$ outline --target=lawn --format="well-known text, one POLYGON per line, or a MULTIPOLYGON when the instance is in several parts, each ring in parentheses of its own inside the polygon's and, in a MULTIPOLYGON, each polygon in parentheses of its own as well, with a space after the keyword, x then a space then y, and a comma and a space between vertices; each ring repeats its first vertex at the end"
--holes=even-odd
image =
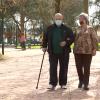
MULTIPOLYGON (((42 47, 39 45, 31 45, 31 49, 40 49, 42 47)), ((21 47, 22 46, 17 46, 17 49, 20 49, 21 47)), ((26 48, 29 48, 27 45, 26 48)))
MULTIPOLYGON (((32 44, 31 49, 40 49, 42 47, 39 45, 33 45, 32 44)), ((98 50, 100 50, 100 43, 98 43, 98 50)), ((73 43, 71 46, 71 49, 73 49, 74 45, 73 43)), ((22 46, 17 46, 17 49, 20 49, 21 47, 22 46)), ((27 45, 26 48, 29 48, 27 45)))

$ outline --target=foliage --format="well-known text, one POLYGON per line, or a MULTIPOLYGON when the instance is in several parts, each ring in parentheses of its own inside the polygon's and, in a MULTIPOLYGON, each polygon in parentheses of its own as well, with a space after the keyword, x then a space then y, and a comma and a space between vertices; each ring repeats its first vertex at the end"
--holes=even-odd
POLYGON ((62 10, 62 11, 65 17, 65 21, 67 24, 68 25, 72 27, 76 26, 75 25, 76 16, 78 16, 83 10, 82 5, 83 7, 83 1, 81 0, 77 0, 77 2, 74 0, 67 1, 67 0, 66 1, 66 4, 64 0, 62 3, 62 8, 61 6, 62 10))
POLYGON ((82 1, 84 0, 69 0, 71 1, 67 0, 4 0, 4 6, 6 11, 4 13, 4 22, 7 28, 9 28, 6 30, 9 30, 11 26, 13 30, 13 33, 16 33, 14 32, 17 25, 19 31, 19 32, 23 32, 27 29, 25 29, 25 24, 30 21, 33 28, 31 29, 30 29, 34 35, 35 31, 37 31, 41 33, 42 33, 42 32, 47 26, 53 22, 53 19, 55 12, 60 12, 64 15, 64 19, 65 23, 67 23, 70 27, 74 26, 75 18, 82 10, 82 1), (15 15, 18 14, 20 15, 20 20, 17 20, 15 15), (38 25, 40 25, 40 29, 36 29, 37 24, 38 25), (59 9, 56 8, 59 7, 59 9), (14 25, 15 23, 16 25, 14 25))
POLYGON ((90 6, 95 6, 96 8, 96 10, 92 16, 91 15, 92 18, 91 23, 92 21, 92 25, 98 25, 96 26, 100 25, 100 0, 95 0, 95 2, 90 1, 92 2, 90 2, 90 6))

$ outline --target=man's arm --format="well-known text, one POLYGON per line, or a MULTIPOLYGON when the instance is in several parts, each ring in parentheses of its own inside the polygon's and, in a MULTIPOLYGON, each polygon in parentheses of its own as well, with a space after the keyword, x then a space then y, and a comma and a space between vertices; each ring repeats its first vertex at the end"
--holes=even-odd
POLYGON ((66 34, 64 36, 65 39, 63 39, 65 40, 60 43, 60 46, 64 47, 65 45, 70 47, 70 46, 74 41, 74 36, 73 32, 70 28, 66 27, 63 28, 66 30, 66 34))
POLYGON ((70 29, 67 31, 69 32, 68 37, 66 40, 66 45, 70 46, 74 41, 74 35, 72 30, 70 29))

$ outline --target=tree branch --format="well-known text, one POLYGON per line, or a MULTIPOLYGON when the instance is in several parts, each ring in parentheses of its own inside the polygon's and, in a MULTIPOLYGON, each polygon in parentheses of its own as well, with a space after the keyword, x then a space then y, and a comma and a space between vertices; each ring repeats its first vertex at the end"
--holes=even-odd
POLYGON ((25 21, 23 22, 25 23, 31 18, 29 18, 25 21))

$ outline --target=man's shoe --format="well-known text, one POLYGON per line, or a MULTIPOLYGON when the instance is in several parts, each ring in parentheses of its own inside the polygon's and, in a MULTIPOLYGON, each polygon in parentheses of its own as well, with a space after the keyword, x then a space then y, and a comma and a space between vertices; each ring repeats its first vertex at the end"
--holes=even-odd
POLYGON ((48 88, 47 89, 51 90, 55 90, 55 86, 54 86, 50 84, 48 88))
POLYGON ((80 83, 79 82, 78 88, 82 88, 82 85, 84 84, 80 83))
POLYGON ((62 85, 61 88, 63 89, 67 89, 66 85, 62 85))

